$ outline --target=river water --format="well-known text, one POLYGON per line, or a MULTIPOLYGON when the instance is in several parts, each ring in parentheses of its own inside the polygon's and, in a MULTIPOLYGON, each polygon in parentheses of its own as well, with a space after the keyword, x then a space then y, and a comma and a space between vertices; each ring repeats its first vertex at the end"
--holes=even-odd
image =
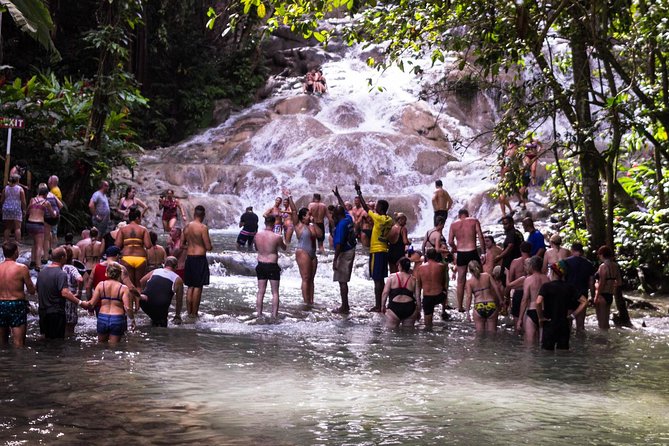
MULTIPOLYGON (((0 439, 3 444, 175 444, 190 443, 230 445, 525 444, 667 444, 669 440, 667 368, 669 364, 669 325, 666 318, 635 314, 638 328, 644 320, 646 329, 598 331, 590 314, 585 337, 573 337, 571 352, 554 354, 527 347, 510 330, 500 330, 495 337, 477 337, 471 326, 454 314, 453 320, 427 331, 422 328, 394 331, 383 328, 381 316, 364 312, 373 300, 371 283, 364 278, 364 256, 360 250, 351 286, 352 316, 345 318, 333 315, 328 310, 338 305, 338 288, 331 280, 331 255, 322 258, 316 283, 316 308, 308 312, 301 304, 299 276, 291 258, 281 258, 285 267, 281 283, 282 304, 279 323, 259 323, 254 317, 256 278, 229 274, 219 265, 213 265, 212 285, 205 289, 199 322, 166 329, 148 327, 146 321, 115 348, 96 344, 95 319, 82 314, 75 339, 47 344, 37 340, 36 320, 31 318, 27 348, 0 347, 0 439)), ((253 264, 253 255, 233 253, 234 237, 230 234, 215 235, 215 252, 238 256, 238 261, 253 264)))

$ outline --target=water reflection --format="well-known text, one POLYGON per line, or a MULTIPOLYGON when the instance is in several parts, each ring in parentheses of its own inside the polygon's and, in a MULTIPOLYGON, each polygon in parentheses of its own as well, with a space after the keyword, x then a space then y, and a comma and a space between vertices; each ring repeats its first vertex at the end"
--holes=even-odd
POLYGON ((0 348, 0 427, 4 444, 176 444, 189 442, 230 445, 267 444, 271 445, 484 444, 665 444, 669 439, 666 414, 669 409, 669 388, 666 384, 669 344, 662 320, 652 321, 653 330, 597 332, 589 322, 586 337, 576 337, 568 354, 548 353, 524 346, 521 339, 502 329, 495 337, 476 337, 472 328, 458 319, 429 331, 419 329, 390 332, 382 328, 381 319, 362 310, 372 298, 370 284, 357 272, 351 287, 354 312, 348 319, 332 315, 327 309, 336 306, 338 295, 327 270, 317 277, 317 308, 308 312, 302 307, 297 273, 286 270, 283 277, 281 318, 278 324, 257 324, 253 317, 255 278, 239 276, 217 277, 202 301, 203 317, 197 323, 169 329, 142 327, 114 349, 95 344, 95 320, 84 315, 75 340, 46 344, 36 341, 33 327, 27 349, 0 348))

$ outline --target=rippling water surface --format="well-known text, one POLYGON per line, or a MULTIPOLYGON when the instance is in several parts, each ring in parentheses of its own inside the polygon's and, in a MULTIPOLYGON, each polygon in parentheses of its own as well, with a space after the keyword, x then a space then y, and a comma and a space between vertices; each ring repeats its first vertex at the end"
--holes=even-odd
MULTIPOLYGON (((142 326, 117 347, 97 346, 93 318, 82 316, 75 340, 47 344, 37 341, 33 319, 26 349, 0 348, 0 440, 6 444, 177 444, 187 442, 230 445, 525 444, 667 444, 669 440, 669 384, 669 329, 665 318, 645 318, 649 329, 597 332, 590 318, 586 337, 574 337, 570 353, 553 354, 526 347, 510 332, 502 330, 494 337, 476 337, 471 327, 457 318, 428 332, 424 329, 389 331, 383 328, 381 318, 363 311, 372 302, 371 283, 362 278, 363 262, 357 270, 350 289, 354 312, 348 319, 335 316, 328 311, 337 305, 338 288, 331 282, 331 256, 322 259, 316 289, 317 307, 311 312, 302 307, 296 268, 286 267, 281 285, 282 305, 279 323, 260 323, 253 318, 256 282, 254 277, 217 275, 203 297, 202 316, 198 323, 164 329, 142 326)), ((229 237, 217 237, 218 252, 227 252, 229 237)), ((252 262, 253 256, 243 255, 240 260, 252 262)))

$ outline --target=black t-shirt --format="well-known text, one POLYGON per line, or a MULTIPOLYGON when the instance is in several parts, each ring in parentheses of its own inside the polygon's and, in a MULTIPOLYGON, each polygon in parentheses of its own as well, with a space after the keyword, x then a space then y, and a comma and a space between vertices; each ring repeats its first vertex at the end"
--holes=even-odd
POLYGON ((566 282, 572 284, 583 296, 588 296, 588 294, 590 279, 596 272, 594 265, 590 261, 583 257, 579 256, 572 256, 565 259, 568 267, 566 282))
POLYGON ((251 212, 246 212, 241 216, 240 223, 243 225, 242 230, 254 233, 258 231, 258 224, 259 218, 255 213, 251 212))
POLYGON ((579 294, 576 288, 572 284, 558 280, 543 284, 539 291, 539 295, 543 296, 544 301, 543 306, 544 317, 555 323, 566 321, 567 315, 569 310, 575 310, 579 305, 579 294))
POLYGON ((503 243, 503 248, 506 249, 509 244, 513 244, 513 247, 510 252, 505 255, 503 259, 502 264, 505 269, 509 268, 512 261, 513 260, 521 256, 520 245, 523 241, 522 233, 521 235, 514 227, 506 232, 506 237, 503 243))
POLYGON ((62 297, 61 293, 63 289, 68 287, 67 282, 67 274, 59 267, 44 267, 40 272, 37 279, 39 310, 40 314, 65 314, 65 298, 62 297))

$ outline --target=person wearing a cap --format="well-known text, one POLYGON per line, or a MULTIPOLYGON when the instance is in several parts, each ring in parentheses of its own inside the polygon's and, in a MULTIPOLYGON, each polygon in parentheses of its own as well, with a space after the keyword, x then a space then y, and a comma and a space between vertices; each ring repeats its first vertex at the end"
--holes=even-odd
MULTIPOLYGON (((96 264, 89 276, 86 286, 86 294, 89 300, 91 299, 94 290, 97 286, 97 284, 107 279, 106 271, 109 264, 118 262, 121 251, 117 246, 114 245, 107 248, 105 252, 105 261, 96 264)), ((136 289, 132 283, 125 267, 122 267, 122 283, 128 287, 132 292, 137 293, 136 289)))
POLYGON ((536 301, 536 307, 539 324, 542 328, 541 343, 542 348, 548 350, 560 349, 565 350, 569 349, 569 340, 571 328, 570 316, 575 316, 586 310, 587 298, 573 286, 565 281, 568 274, 568 267, 564 259, 550 265, 556 279, 541 286, 536 301))
POLYGON ((254 238, 258 230, 258 224, 259 218, 253 211, 253 206, 246 207, 246 212, 241 215, 239 226, 241 229, 237 239, 237 245, 241 248, 247 245, 249 249, 253 246, 254 238))

